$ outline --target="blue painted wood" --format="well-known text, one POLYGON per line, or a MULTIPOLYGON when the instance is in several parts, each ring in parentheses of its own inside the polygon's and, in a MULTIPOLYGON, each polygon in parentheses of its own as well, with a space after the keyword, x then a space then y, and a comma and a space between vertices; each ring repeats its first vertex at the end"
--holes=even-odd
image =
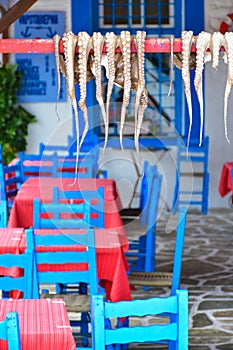
POLYGON ((20 350, 23 348, 21 347, 20 332, 19 321, 17 312, 10 312, 6 314, 6 316, 5 320, 1 321, 0 324, 0 339, 7 340, 8 350, 20 350))
POLYGON ((16 164, 8 165, 3 165, 4 179, 5 188, 7 203, 8 209, 13 207, 14 200, 23 182, 23 179, 21 171, 21 167, 19 162, 14 163, 16 164))
POLYGON ((9 268, 14 267, 23 269, 23 274, 20 276, 0 276, 0 289, 5 292, 8 292, 12 290, 18 290, 22 292, 24 298, 32 298, 32 280, 31 282, 33 267, 33 251, 28 247, 24 253, 20 254, 12 254, 8 253, 0 255, 0 266, 5 268, 9 268))
POLYGON ((41 203, 39 198, 34 199, 33 216, 33 227, 36 228, 86 228, 90 227, 90 204, 86 201, 83 203, 59 203, 54 201, 49 203, 41 203))
POLYGON ((92 300, 93 304, 92 309, 92 313, 94 337, 94 346, 95 350, 104 350, 106 345, 113 344, 118 344, 141 343, 145 342, 152 343, 160 343, 161 341, 169 344, 169 349, 184 350, 188 350, 188 290, 177 290, 175 295, 167 297, 156 297, 148 299, 117 302, 106 302, 101 295, 93 296, 92 300), (113 317, 139 317, 151 315, 162 316, 167 313, 172 315, 167 324, 163 324, 159 323, 158 318, 153 320, 153 324, 146 326, 133 326, 129 327, 126 323, 123 327, 113 329, 106 327, 105 323, 106 319, 113 317))
POLYGON ((208 214, 208 203, 209 181, 208 163, 209 145, 209 137, 205 136, 200 147, 199 145, 199 139, 192 139, 190 142, 189 148, 187 148, 187 139, 182 140, 178 137, 177 146, 177 156, 176 179, 172 208, 173 214, 177 211, 180 206, 186 205, 187 207, 193 205, 197 206, 201 206, 201 210, 203 214, 208 214), (184 190, 181 185, 181 180, 182 176, 187 178, 187 176, 199 177, 201 178, 200 185, 194 187, 189 190, 186 189, 184 190), (192 165, 192 173, 190 170, 190 165, 189 168, 189 173, 184 173, 184 167, 187 162, 192 165), (198 166, 197 171, 195 168, 198 166))
POLYGON ((20 163, 21 169, 21 173, 23 181, 24 183, 28 178, 32 177, 45 176, 47 177, 50 176, 56 177, 57 173, 57 169, 55 165, 57 160, 57 156, 55 153, 51 155, 43 155, 43 159, 40 154, 27 154, 23 152, 19 152, 20 163), (48 161, 47 165, 43 162, 48 161), (41 165, 40 161, 43 161, 41 165))
MULTIPOLYGON (((58 160, 56 165, 57 169, 57 176, 64 178, 73 178, 75 177, 76 165, 76 159, 71 160, 67 159, 64 160, 58 160)), ((95 177, 94 172, 93 163, 91 158, 82 158, 84 159, 79 159, 78 163, 77 174, 77 178, 91 178, 95 177)))
POLYGON ((34 234, 34 229, 27 229, 26 234, 29 248, 34 251, 35 257, 34 275, 33 276, 33 297, 38 298, 39 296, 39 283, 69 283, 74 284, 82 282, 88 283, 91 289, 91 293, 97 293, 96 257, 95 247, 94 230, 90 229, 86 230, 86 232, 82 234, 73 234, 66 235, 62 232, 57 234, 34 234), (78 267, 71 271, 59 271, 59 264, 61 266, 68 263, 76 264, 81 263, 87 263, 87 270, 83 271, 78 270, 78 267), (52 271, 40 272, 37 268, 38 264, 58 264, 58 268, 57 271, 52 271), (83 251, 68 251, 71 246, 81 244, 87 250, 83 251), (67 246, 67 251, 57 251, 54 247, 63 245, 67 246), (53 252, 48 252, 49 248, 53 246, 53 252), (36 251, 38 246, 40 246, 40 251, 36 251))
MULTIPOLYGON (((81 285, 80 294, 86 294, 87 292, 85 288, 85 293, 82 288, 83 283, 89 285, 89 290, 90 296, 98 293, 97 285, 98 286, 96 262, 96 255, 94 231, 93 229, 88 229, 82 234, 73 234, 75 233, 66 234, 61 229, 60 233, 52 235, 51 232, 47 234, 43 233, 42 235, 38 234, 34 234, 34 230, 32 228, 26 230, 26 234, 28 245, 34 252, 33 279, 32 284, 33 294, 33 298, 39 298, 40 294, 40 283, 56 284, 67 285, 65 284, 75 285, 77 291, 77 284, 81 285), (42 272, 38 270, 38 264, 57 264, 57 268, 56 271, 50 271, 42 272), (77 264, 71 271, 63 271, 63 266, 68 263, 77 264), (82 245, 84 251, 75 251, 69 250, 69 246, 71 249, 78 244, 82 245), (85 263, 87 268, 85 271, 79 271, 79 263, 85 263), (68 250, 58 251, 60 246, 66 246, 68 250), (40 250, 36 249, 40 246, 40 250), (51 251, 47 251, 52 247, 51 251), (59 265, 61 268, 59 271, 59 265)), ((82 313, 81 321, 74 321, 74 326, 81 326, 81 334, 83 335, 88 333, 87 324, 88 322, 86 312, 82 313)), ((86 338, 82 341, 86 344, 86 338)))
POLYGON ((185 232, 186 224, 187 212, 186 208, 182 207, 179 211, 178 218, 176 234, 175 248, 174 252, 173 271, 172 278, 171 295, 174 295, 176 291, 180 286, 180 280, 182 268, 182 259, 184 243, 185 232))
POLYGON ((81 201, 81 203, 85 202, 87 200, 90 205, 90 218, 89 222, 91 227, 98 228, 104 228, 104 188, 102 187, 97 188, 97 190, 68 191, 61 191, 58 187, 54 187, 53 190, 53 201, 57 203, 63 200, 74 201, 81 201))
POLYGON ((3 167, 2 163, 0 163, 0 227, 2 228, 7 227, 8 217, 8 209, 6 193, 5 184, 5 180, 4 176, 3 167))
MULTIPOLYGON (((185 19, 185 30, 193 30, 194 35, 198 35, 201 31, 205 30, 204 19, 205 21, 204 6, 204 0, 197 0, 194 2, 187 0, 185 0, 184 10, 185 12, 184 21, 185 19)), ((199 104, 194 85, 194 80, 195 74, 194 70, 190 70, 191 90, 192 100, 193 118, 193 122, 191 134, 191 138, 195 139, 199 139, 200 129, 200 108, 199 104)), ((189 117, 187 105, 185 102, 185 119, 184 123, 185 129, 185 133, 184 137, 187 137, 188 133, 189 125, 189 117)), ((203 86, 205 85, 204 80, 205 80, 204 73, 203 74, 203 86)), ((205 127, 202 134, 205 135, 205 127)), ((204 101, 206 96, 203 96, 204 101)), ((205 107, 204 109, 204 115, 205 113, 205 107)))
POLYGON ((142 211, 140 215, 140 223, 143 229, 146 225, 146 234, 139 237, 140 238, 129 243, 129 251, 125 253, 128 262, 130 266, 130 271, 138 271, 151 272, 155 270, 156 238, 156 223, 158 214, 158 210, 160 194, 161 190, 162 176, 158 172, 156 166, 150 166, 148 162, 145 162, 144 167, 144 175, 142 180, 141 189, 141 193, 140 204, 142 207, 142 211))

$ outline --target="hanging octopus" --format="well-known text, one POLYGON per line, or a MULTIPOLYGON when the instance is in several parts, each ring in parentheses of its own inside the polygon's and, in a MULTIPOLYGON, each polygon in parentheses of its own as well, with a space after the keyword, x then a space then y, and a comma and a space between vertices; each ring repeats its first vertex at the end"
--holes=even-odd
POLYGON ((217 70, 219 63, 219 53, 222 46, 224 46, 225 42, 225 39, 223 34, 219 32, 214 32, 211 37, 211 45, 210 43, 212 58, 212 67, 216 70, 217 70))
MULTIPOLYGON (((144 40, 138 40, 137 49, 138 52, 131 54, 131 45, 132 37, 129 32, 124 32, 118 37, 113 33, 107 33, 105 38, 106 48, 106 55, 101 56, 101 52, 105 39, 96 32, 91 39, 86 32, 81 32, 76 36, 71 32, 63 34, 64 55, 59 52, 60 37, 57 34, 53 37, 55 52, 58 81, 58 96, 60 92, 60 70, 66 79, 68 92, 71 97, 74 111, 77 131, 77 136, 79 136, 77 103, 76 102, 74 84, 80 84, 80 99, 78 103, 81 110, 83 110, 85 122, 84 130, 79 146, 77 143, 77 158, 79 151, 88 129, 88 119, 86 103, 86 83, 96 77, 96 96, 101 108, 106 127, 105 134, 105 147, 107 142, 109 114, 109 107, 112 90, 114 84, 124 89, 124 93, 121 117, 121 123, 120 138, 122 146, 122 138, 125 115, 130 96, 130 90, 138 91, 138 85, 140 85, 141 96, 140 97, 136 123, 140 122, 135 129, 136 140, 138 139, 144 112, 148 104, 147 90, 144 83, 144 74, 142 61, 144 63, 144 40), (106 74, 109 80, 108 85, 106 111, 104 111, 104 106, 102 102, 100 83, 100 62, 106 69, 106 74), (122 52, 114 53, 118 44, 121 48, 122 52), (75 49, 78 45, 78 53, 75 53, 75 49), (90 52, 93 47, 95 52, 90 52), (143 49, 139 48, 142 44, 143 49)), ((138 37, 142 34, 138 33, 138 37)))
POLYGON ((92 46, 91 39, 90 41, 90 36, 85 32, 80 32, 79 31, 77 44, 79 53, 78 60, 79 81, 80 89, 80 99, 78 103, 79 106, 83 113, 85 123, 83 132, 79 146, 79 152, 80 150, 83 142, 88 131, 89 126, 88 117, 88 112, 86 104, 86 88, 87 78, 86 80, 87 72, 87 64, 90 50, 92 46))
POLYGON ((193 32, 191 31, 183 31, 182 34, 182 76, 184 83, 184 89, 186 97, 188 107, 190 126, 189 124, 188 138, 188 142, 187 144, 189 145, 190 136, 191 132, 192 124, 192 103, 190 85, 190 70, 189 65, 191 48, 193 41, 193 32))
POLYGON ((205 52, 209 47, 210 46, 211 34, 203 31, 197 36, 196 41, 196 68, 195 73, 194 84, 198 99, 200 107, 200 137, 199 146, 201 146, 203 133, 204 114, 203 107, 203 101, 202 82, 202 72, 204 67, 204 63, 209 60, 211 59, 211 57, 210 53, 205 52))
POLYGON ((230 143, 230 141, 228 137, 227 126, 227 113, 228 101, 231 90, 233 83, 233 32, 226 32, 224 36, 225 36, 225 47, 226 55, 228 66, 228 70, 227 79, 224 97, 224 120, 225 136, 228 143, 230 143))
POLYGON ((107 143, 108 134, 109 116, 109 110, 110 102, 114 84, 116 71, 115 62, 115 53, 118 41, 118 37, 112 32, 107 32, 105 36, 106 47, 107 67, 106 73, 108 80, 107 92, 106 107, 106 117, 105 134, 105 138, 104 149, 102 150, 105 150, 107 143))
POLYGON ((102 75, 101 66, 102 56, 103 46, 105 41, 104 38, 101 33, 97 32, 94 32, 92 38, 92 46, 94 50, 94 64, 92 69, 95 77, 96 87, 96 97, 97 101, 99 104, 104 122, 105 126, 105 146, 107 142, 107 131, 108 133, 107 126, 107 120, 105 108, 102 93, 102 75))
POLYGON ((143 117, 144 112, 147 107, 148 100, 147 95, 144 94, 145 84, 145 78, 144 69, 145 59, 144 54, 145 48, 146 32, 142 31, 137 31, 135 39, 136 48, 137 52, 138 74, 138 80, 136 93, 135 104, 135 145, 137 153, 139 154, 139 140, 140 130, 142 125, 143 117))
MULTIPOLYGON (((67 88, 68 93, 71 99, 75 117, 76 125, 77 141, 79 138, 79 132, 78 115, 78 111, 76 98, 74 84, 74 73, 73 75, 74 67, 74 60, 76 45, 78 40, 77 36, 72 33, 73 32, 67 32, 69 33, 64 33, 62 40, 63 41, 64 49, 64 59, 66 76, 67 88)), ((77 158, 78 156, 78 143, 77 145, 77 158)), ((77 169, 76 167, 76 171, 77 173, 77 169)))
POLYGON ((131 82, 131 47, 132 37, 129 31, 122 31, 120 34, 120 40, 119 44, 122 52, 123 65, 124 81, 124 88, 123 101, 121 111, 120 131, 119 133, 121 147, 123 151, 123 130, 126 112, 126 110, 128 106, 130 98, 131 82))

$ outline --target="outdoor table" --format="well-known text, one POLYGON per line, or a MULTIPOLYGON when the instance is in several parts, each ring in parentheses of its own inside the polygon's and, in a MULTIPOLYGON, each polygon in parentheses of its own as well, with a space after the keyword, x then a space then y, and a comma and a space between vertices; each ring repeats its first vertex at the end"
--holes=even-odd
POLYGON ((233 162, 225 162, 222 168, 218 189, 220 195, 223 197, 229 192, 232 191, 233 193, 233 180, 231 171, 233 168, 233 162))
MULTIPOLYGON (((97 264, 97 273, 100 285, 105 289, 106 295, 108 300, 112 301, 131 300, 131 293, 127 275, 127 271, 129 268, 124 254, 124 250, 128 250, 128 242, 127 238, 123 236, 119 230, 115 229, 95 229, 96 258, 97 264)), ((75 268, 75 264, 68 264, 62 265, 43 264, 38 267, 40 271, 59 270, 69 271, 75 268)), ((38 251, 57 251, 76 250, 82 249, 79 244, 75 244, 71 247, 61 246, 37 247, 38 251)), ((35 229, 34 234, 52 234, 61 233, 61 230, 51 229, 35 229)), ((68 229, 63 229, 62 234, 71 233, 84 233, 83 229, 70 230, 68 229)), ((23 253, 26 248, 26 238, 24 234, 20 244, 20 249, 23 253)), ((80 266, 80 263, 78 269, 85 269, 85 266, 80 266)))
MULTIPOLYGON (((22 346, 22 350, 39 350, 43 349, 50 350, 76 350, 76 345, 73 336, 67 312, 63 301, 59 299, 12 299, 2 299, 0 302, 0 321, 5 320, 6 313, 11 312, 18 312, 20 329, 20 334, 22 346)), ((7 344, 5 340, 0 340, 0 346, 1 350, 7 350, 7 344)))
MULTIPOLYGON (((20 254, 20 244, 24 233, 24 229, 22 228, 11 228, 13 229, 5 228, 1 228, 0 231, 0 254, 7 254, 5 253, 14 254, 20 254)), ((6 268, 0 266, 0 275, 5 275, 13 277, 17 277, 19 274, 18 267, 6 268)))
POLYGON ((105 228, 120 228, 124 231, 123 225, 119 211, 121 208, 121 203, 120 198, 117 192, 115 181, 111 179, 83 178, 77 179, 74 183, 74 179, 66 178, 52 178, 40 177, 36 178, 30 178, 24 183, 22 185, 16 196, 13 207, 11 211, 8 223, 8 227, 22 227, 27 228, 33 226, 33 202, 34 198, 39 198, 44 202, 52 201, 52 190, 55 185, 62 191, 93 190, 97 190, 98 187, 104 187, 104 218, 105 228))

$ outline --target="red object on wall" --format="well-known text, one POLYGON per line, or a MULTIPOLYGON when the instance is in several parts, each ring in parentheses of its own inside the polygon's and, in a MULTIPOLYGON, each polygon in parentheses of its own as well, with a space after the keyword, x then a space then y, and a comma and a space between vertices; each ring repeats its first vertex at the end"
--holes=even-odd
POLYGON ((233 13, 229 14, 227 14, 221 23, 219 29, 220 33, 225 34, 226 32, 233 31, 233 13))

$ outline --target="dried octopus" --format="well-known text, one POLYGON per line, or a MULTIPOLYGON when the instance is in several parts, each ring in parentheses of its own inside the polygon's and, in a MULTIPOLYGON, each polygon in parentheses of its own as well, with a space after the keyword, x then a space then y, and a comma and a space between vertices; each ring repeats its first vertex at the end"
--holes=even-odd
POLYGON ((227 142, 231 142, 230 141, 228 137, 227 126, 227 113, 228 101, 231 90, 233 83, 233 32, 226 32, 224 36, 225 40, 225 54, 226 58, 225 59, 228 65, 228 70, 227 79, 224 97, 224 121, 225 135, 227 142))
POLYGON ((57 34, 53 38, 54 42, 58 79, 58 96, 60 89, 60 70, 65 77, 67 82, 67 90, 72 102, 75 115, 77 134, 77 141, 79 136, 77 103, 76 101, 74 85, 78 83, 80 86, 80 99, 78 103, 79 107, 84 113, 85 125, 83 134, 79 145, 77 145, 77 158, 88 129, 88 119, 86 103, 86 83, 95 77, 96 81, 96 97, 101 109, 105 125, 105 148, 107 141, 108 129, 109 107, 113 84, 122 87, 124 91, 121 115, 120 138, 121 145, 123 148, 122 136, 126 110, 129 104, 130 94, 130 90, 136 90, 136 100, 137 109, 135 113, 135 125, 135 143, 137 151, 139 153, 138 140, 144 112, 147 107, 148 99, 144 76, 144 52, 145 32, 137 33, 136 40, 137 54, 131 54, 131 47, 132 37, 129 32, 123 31, 118 39, 113 33, 107 33, 104 39, 100 33, 93 33, 92 40, 86 32, 80 32, 77 37, 72 32, 64 33, 62 40, 64 44, 64 54, 59 54, 59 46, 60 38, 57 34), (106 65, 106 70, 109 77, 108 86, 106 111, 103 102, 101 86, 101 65, 106 65), (107 63, 102 54, 103 44, 106 43, 106 51, 107 63), (122 53, 114 53, 118 44, 121 49, 122 53), (78 46, 78 54, 75 53, 76 46, 78 46), (94 53, 89 51, 94 48, 94 53))
POLYGON ((193 41, 193 32, 191 31, 183 31, 182 34, 182 76, 184 83, 184 89, 186 97, 188 107, 189 117, 189 122, 190 122, 188 134, 188 144, 189 146, 190 134, 191 136, 192 121, 193 117, 192 116, 192 102, 190 86, 190 67, 189 65, 191 48, 193 41))
POLYGON ((211 57, 210 53, 205 52, 210 46, 211 34, 206 32, 202 31, 198 36, 196 39, 196 66, 195 73, 194 84, 198 99, 200 107, 200 140, 199 144, 201 147, 203 131, 204 118, 203 103, 202 82, 202 72, 204 67, 204 63, 211 59, 211 57))

